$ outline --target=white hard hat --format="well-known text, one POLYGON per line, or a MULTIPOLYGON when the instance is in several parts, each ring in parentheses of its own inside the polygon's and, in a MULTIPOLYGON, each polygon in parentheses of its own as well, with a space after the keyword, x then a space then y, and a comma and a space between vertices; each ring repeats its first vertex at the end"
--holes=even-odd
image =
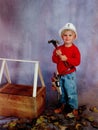
POLYGON ((63 30, 67 30, 68 29, 74 31, 76 35, 76 39, 77 37, 77 32, 75 27, 72 23, 68 23, 60 29, 59 32, 60 38, 61 36, 61 34, 63 30))

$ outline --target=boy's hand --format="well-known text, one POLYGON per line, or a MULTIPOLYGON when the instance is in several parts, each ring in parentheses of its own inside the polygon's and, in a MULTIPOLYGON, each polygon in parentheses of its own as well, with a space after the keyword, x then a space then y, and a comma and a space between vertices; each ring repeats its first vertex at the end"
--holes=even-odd
POLYGON ((56 50, 56 54, 60 57, 61 61, 66 61, 67 59, 66 55, 62 55, 62 54, 61 50, 56 50))
POLYGON ((66 61, 67 59, 66 55, 60 55, 61 62, 62 61, 66 61))
POLYGON ((56 54, 59 56, 63 54, 62 53, 61 50, 56 50, 56 54))

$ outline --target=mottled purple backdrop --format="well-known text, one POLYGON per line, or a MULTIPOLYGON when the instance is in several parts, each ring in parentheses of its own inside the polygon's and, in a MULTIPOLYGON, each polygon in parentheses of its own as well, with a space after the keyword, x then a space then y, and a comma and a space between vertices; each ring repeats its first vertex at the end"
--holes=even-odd
MULTIPOLYGON (((77 69, 77 77, 78 83, 79 99, 80 103, 93 103, 97 105, 98 101, 98 56, 98 5, 98 0, 0 0, 0 57, 7 58, 15 59, 36 60, 40 61, 40 65, 43 76, 47 89, 47 95, 51 100, 54 96, 55 92, 51 92, 51 78, 52 74, 56 71, 56 66, 52 63, 51 58, 52 52, 54 48, 53 46, 48 44, 48 40, 52 39, 56 39, 62 42, 58 34, 58 30, 67 22, 72 22, 76 26, 78 34, 78 38, 75 43, 79 47, 82 56, 82 60, 81 64, 77 69)), ((13 74, 12 78, 13 82, 22 82, 26 84, 32 84, 33 82, 30 65, 26 63, 26 66, 18 64, 14 64, 11 68, 11 72, 13 68, 13 74)))

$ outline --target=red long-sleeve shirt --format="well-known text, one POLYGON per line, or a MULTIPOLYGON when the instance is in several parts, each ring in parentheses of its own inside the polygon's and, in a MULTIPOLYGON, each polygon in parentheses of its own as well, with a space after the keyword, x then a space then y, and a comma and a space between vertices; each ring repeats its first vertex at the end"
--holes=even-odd
POLYGON ((57 64, 57 69, 59 74, 62 75, 71 73, 75 71, 76 69, 76 65, 77 67, 80 63, 81 57, 79 49, 78 49, 73 43, 71 47, 66 47, 64 44, 58 47, 53 51, 52 60, 53 62, 57 64), (67 61, 66 62, 62 61, 61 60, 59 56, 57 56, 56 51, 56 49, 60 49, 62 53, 62 55, 66 55, 67 59, 67 61), (67 62, 67 66, 66 64, 67 62))

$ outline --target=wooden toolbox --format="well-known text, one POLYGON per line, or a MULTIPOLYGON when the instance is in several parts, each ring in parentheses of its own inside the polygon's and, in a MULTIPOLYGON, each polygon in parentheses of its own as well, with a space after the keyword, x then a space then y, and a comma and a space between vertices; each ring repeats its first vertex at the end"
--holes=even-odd
MULTIPOLYGON (((41 73, 40 69, 38 64, 35 65, 38 65, 34 68, 36 68, 34 79, 34 86, 25 85, 19 84, 15 84, 11 83, 11 81, 9 75, 8 67, 4 64, 6 64, 6 62, 4 62, 1 67, 1 73, 3 69, 3 68, 7 69, 7 74, 6 74, 8 81, 8 83, 4 84, 0 89, 0 116, 12 116, 22 118, 30 118, 30 119, 38 117, 44 110, 45 109, 46 97, 46 89, 41 73), (36 86, 37 84, 37 71, 41 80, 42 86, 36 86), (2 67, 3 66, 5 67, 2 67)), ((4 73, 0 74, 0 82, 2 78, 1 74, 2 75, 4 73)), ((9 60, 13 61, 10 59, 9 59, 9 60)), ((8 60, 7 58, 6 61, 8 60)), ((20 62, 19 59, 18 61, 20 62)), ((36 63, 38 63, 37 61, 36 63)))

